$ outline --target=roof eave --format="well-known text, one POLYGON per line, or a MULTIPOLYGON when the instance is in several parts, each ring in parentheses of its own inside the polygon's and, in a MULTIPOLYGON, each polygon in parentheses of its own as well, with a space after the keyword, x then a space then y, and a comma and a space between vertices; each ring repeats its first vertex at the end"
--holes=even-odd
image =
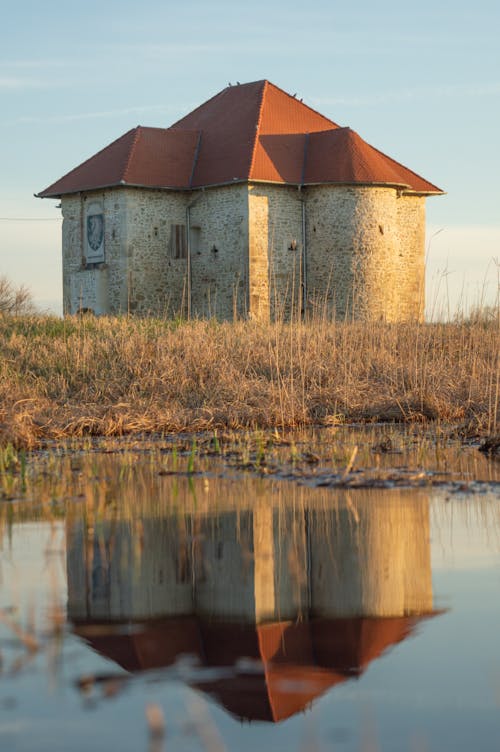
POLYGON ((402 191, 406 195, 424 196, 431 195, 445 195, 445 191, 438 188, 426 191, 414 190, 407 184, 370 181, 359 182, 349 181, 320 181, 316 182, 284 181, 269 180, 254 178, 250 179, 244 178, 235 179, 221 182, 188 186, 162 185, 149 185, 138 183, 131 183, 123 181, 95 186, 88 186, 66 191, 50 193, 43 191, 34 196, 41 199, 48 198, 59 199, 66 195, 73 195, 84 192, 99 191, 112 188, 134 188, 150 190, 179 191, 186 192, 205 189, 245 184, 264 184, 294 187, 317 187, 326 185, 337 186, 364 187, 387 187, 402 191))
POLYGON ((236 185, 247 184, 251 182, 248 178, 233 178, 235 179, 215 183, 197 184, 190 186, 189 190, 200 190, 208 188, 224 187, 232 185, 236 185))
POLYGON ((433 196, 446 195, 446 191, 436 188, 435 190, 421 191, 414 190, 410 189, 405 190, 404 193, 405 195, 424 196, 433 196))
POLYGON ((47 193, 46 190, 34 195, 38 198, 60 198, 66 195, 72 195, 94 191, 100 191, 112 188, 141 188, 155 190, 170 190, 174 191, 185 190, 190 190, 188 186, 154 185, 148 185, 137 183, 129 183, 124 181, 120 181, 115 183, 110 183, 97 186, 84 186, 77 189, 67 190, 61 192, 47 193))
POLYGON ((387 187, 402 191, 404 194, 419 195, 423 196, 428 195, 445 195, 446 192, 436 187, 434 190, 422 191, 418 191, 411 188, 407 183, 403 183, 375 181, 338 181, 330 180, 311 182, 295 182, 268 180, 253 178, 248 183, 258 183, 280 185, 284 185, 296 187, 300 186, 305 187, 315 187, 327 185, 338 186, 365 187, 387 187))

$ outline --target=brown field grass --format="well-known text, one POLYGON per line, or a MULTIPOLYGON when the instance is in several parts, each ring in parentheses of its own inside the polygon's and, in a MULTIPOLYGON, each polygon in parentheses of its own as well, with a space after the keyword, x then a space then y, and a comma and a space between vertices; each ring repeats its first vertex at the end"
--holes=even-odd
POLYGON ((88 435, 115 436, 134 433, 192 431, 219 428, 267 428, 373 420, 416 421, 437 420, 491 433, 498 429, 500 386, 500 341, 498 321, 481 321, 435 324, 334 323, 321 319, 304 322, 263 324, 252 322, 220 323, 213 321, 176 322, 154 319, 77 317, 62 319, 40 316, 0 316, 0 445, 34 448, 43 440, 88 435))

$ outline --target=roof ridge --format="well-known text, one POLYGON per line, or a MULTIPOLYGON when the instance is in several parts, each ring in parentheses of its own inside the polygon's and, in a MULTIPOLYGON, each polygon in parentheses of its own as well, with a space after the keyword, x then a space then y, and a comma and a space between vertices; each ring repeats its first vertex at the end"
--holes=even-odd
POLYGON ((255 128, 254 140, 253 144, 252 149, 248 171, 248 179, 251 178, 255 160, 256 154, 257 144, 260 137, 260 130, 262 118, 264 107, 263 108, 265 96, 269 83, 265 78, 263 82, 261 97, 255 128))
POLYGON ((307 156, 308 149, 310 136, 310 132, 306 132, 304 140, 303 159, 301 175, 301 181, 300 185, 303 186, 306 172, 307 156))
POLYGON ((189 180, 189 188, 191 188, 193 183, 194 176, 200 150, 202 137, 202 131, 199 129, 197 143, 193 157, 191 172, 189 180))
POLYGON ((301 100, 297 100, 296 97, 290 94, 286 91, 272 82, 265 80, 266 83, 287 96, 290 99, 301 105, 306 108, 312 112, 316 115, 329 122, 336 128, 344 127, 339 125, 319 111, 306 104, 301 100))
POLYGON ((138 142, 141 129, 141 125, 137 125, 135 129, 135 133, 134 137, 126 162, 125 167, 122 174, 122 178, 123 182, 127 182, 126 181, 127 174, 130 168, 132 159, 138 142))

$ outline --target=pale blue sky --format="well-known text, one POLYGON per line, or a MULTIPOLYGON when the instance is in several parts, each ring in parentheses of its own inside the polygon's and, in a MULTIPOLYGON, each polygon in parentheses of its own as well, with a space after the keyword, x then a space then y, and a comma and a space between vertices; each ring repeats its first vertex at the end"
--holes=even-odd
POLYGON ((500 5, 497 0, 447 3, 425 0, 419 3, 320 0, 240 3, 234 0, 170 2, 118 0, 75 2, 17 0, 3 8, 0 49, 0 272, 30 286, 40 304, 57 310, 61 299, 60 221, 13 221, 4 218, 37 218, 48 220, 60 216, 54 201, 34 199, 34 194, 135 125, 167 126, 231 82, 267 78, 342 125, 350 125, 367 141, 446 190, 448 195, 427 201, 430 245, 428 298, 434 308, 454 307, 460 298, 474 303, 484 293, 491 303, 497 291, 500 254, 500 146, 500 5))

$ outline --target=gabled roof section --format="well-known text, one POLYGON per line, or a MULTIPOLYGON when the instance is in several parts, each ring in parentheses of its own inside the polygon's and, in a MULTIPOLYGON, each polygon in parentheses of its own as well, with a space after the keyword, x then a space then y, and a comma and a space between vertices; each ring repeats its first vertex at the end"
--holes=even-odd
POLYGON ((173 131, 169 129, 138 127, 128 132, 40 193, 39 197, 58 197, 62 195, 76 192, 120 185, 134 185, 154 188, 177 187, 188 187, 191 177, 200 134, 192 131, 173 131))

